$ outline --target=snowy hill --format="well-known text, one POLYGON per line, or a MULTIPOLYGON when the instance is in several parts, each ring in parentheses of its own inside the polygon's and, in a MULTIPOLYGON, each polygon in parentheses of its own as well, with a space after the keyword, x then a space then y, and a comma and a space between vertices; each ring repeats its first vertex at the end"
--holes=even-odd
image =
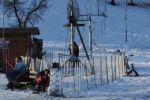
MULTIPOLYGON (((93 17, 93 29, 94 27, 93 34, 93 38, 94 42, 100 46, 102 48, 121 48, 125 47, 126 43, 125 42, 125 1, 123 0, 116 0, 117 4, 116 6, 113 6, 107 3, 106 8, 106 13, 107 17, 104 21, 104 17, 100 16, 101 17, 93 17), (103 22, 107 23, 105 25, 101 24, 103 22)), ((44 47, 53 48, 54 44, 56 45, 58 43, 63 45, 59 45, 60 47, 65 46, 64 43, 69 42, 69 36, 70 38, 69 30, 66 28, 62 26, 67 23, 67 1, 69 0, 50 0, 50 5, 52 5, 45 13, 43 17, 44 20, 40 21, 40 23, 34 26, 39 26, 41 34, 39 37, 44 39, 44 47)), ((127 6, 127 17, 128 37, 128 44, 127 42, 128 47, 132 48, 143 49, 150 49, 150 19, 150 5, 149 7, 150 1, 148 0, 136 0, 134 1, 136 5, 137 6, 127 6)), ((91 11, 92 13, 96 13, 96 0, 87 0, 77 0, 79 4, 80 10, 80 14, 85 14, 91 11), (91 10, 90 8, 91 5, 91 10)), ((86 45, 88 46, 88 26, 81 28, 81 30, 82 34, 85 42, 87 43, 86 45)), ((105 4, 104 1, 106 0, 100 0, 100 12, 103 12, 105 8, 105 4)), ((13 18, 9 19, 9 20, 5 18, 5 27, 9 25, 9 23, 13 22, 14 20, 13 18)), ((0 19, 0 25, 2 28, 2 14, 1 12, 0 19)), ((77 35, 77 33, 75 37, 78 43, 81 43, 80 42, 77 35)))
MULTIPOLYGON (((94 17, 93 20, 94 29, 93 32, 93 39, 96 44, 100 47, 106 49, 104 50, 113 51, 119 48, 122 49, 127 49, 127 54, 134 54, 133 58, 128 59, 135 64, 135 68, 139 73, 141 77, 124 77, 120 79, 115 81, 109 85, 99 86, 88 91, 83 91, 82 93, 76 94, 68 93, 70 94, 64 95, 69 98, 53 97, 46 94, 32 94, 32 91, 27 89, 23 91, 17 90, 12 92, 11 90, 5 90, 7 82, 6 78, 4 74, 0 74, 0 100, 29 100, 27 99, 34 100, 77 100, 75 99, 84 100, 88 99, 93 100, 113 100, 111 99, 118 100, 150 100, 150 42, 150 0, 134 0, 136 6, 127 6, 127 16, 128 38, 128 43, 125 42, 125 5, 124 0, 117 0, 117 5, 113 6, 107 3, 107 16, 105 20, 106 24, 107 25, 101 26, 101 24, 105 17, 94 17)), ((44 21, 42 21, 36 26, 39 26, 41 33, 40 38, 43 38, 44 42, 44 50, 61 50, 65 51, 68 45, 70 35, 68 30, 62 26, 68 22, 66 13, 67 0, 52 0, 52 7, 48 9, 44 17, 44 21)), ((87 48, 88 46, 88 28, 80 28, 85 41, 87 48)), ((87 5, 86 9, 81 7, 81 12, 85 12, 89 6, 89 2, 84 2, 89 0, 78 0, 80 6, 87 5)), ((104 0, 100 0, 100 6, 101 4, 100 10, 103 11, 105 6, 104 0)), ((77 35, 75 36, 78 44, 80 42, 77 35)), ((94 49, 95 51, 99 49, 95 44, 94 49)), ((91 8, 96 9, 93 2, 91 8)), ((11 19, 5 23, 11 22, 11 19)), ((2 20, 0 20, 0 23, 2 23, 2 20)), ((2 19, 1 15, 0 19, 2 19)), ((95 0, 90 0, 93 1, 95 0)))
MULTIPOLYGON (((124 0, 120 0, 122 1, 117 1, 117 5, 115 6, 114 6, 107 4, 107 10, 106 12, 107 16, 105 20, 106 24, 105 26, 101 24, 104 19, 104 17, 93 17, 93 23, 94 27, 93 34, 93 40, 103 48, 108 47, 112 48, 113 47, 119 47, 123 48, 126 45, 125 40, 125 4, 124 0), (101 31, 101 27, 103 28, 101 31)), ((131 48, 145 49, 149 49, 150 47, 150 34, 150 10, 150 6, 147 5, 150 3, 150 1, 146 0, 135 0, 136 6, 127 6, 127 19, 128 37, 128 41, 127 45, 131 48)), ((67 0, 65 2, 60 0, 51 1, 53 6, 47 11, 47 14, 45 14, 45 21, 41 22, 39 26, 41 30, 41 37, 46 41, 52 41, 57 42, 61 41, 65 42, 69 42, 69 38, 70 34, 69 34, 67 29, 63 27, 63 24, 67 23, 66 6, 66 2, 67 0)), ((84 14, 86 9, 89 9, 89 2, 86 2, 86 0, 81 0, 83 1, 78 0, 80 9, 81 10, 80 12, 84 14), (86 7, 84 6, 82 5, 86 5, 86 7)), ((88 31, 87 26, 83 28, 81 28, 81 29, 84 39, 88 44, 88 31)), ((100 2, 100 11, 104 11, 104 0, 103 0, 101 1, 100 2)), ((96 8, 95 7, 94 0, 91 5, 92 12, 94 12, 96 8)), ((79 44, 80 42, 76 33, 76 39, 79 44)))

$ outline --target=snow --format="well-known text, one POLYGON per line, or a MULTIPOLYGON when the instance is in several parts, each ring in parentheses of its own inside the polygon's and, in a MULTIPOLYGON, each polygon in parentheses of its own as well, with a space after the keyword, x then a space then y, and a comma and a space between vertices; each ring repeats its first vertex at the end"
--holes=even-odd
MULTIPOLYGON (((103 48, 112 48, 112 46, 117 47, 123 48, 125 44, 126 46, 125 39, 125 5, 124 0, 117 0, 117 6, 112 6, 107 3, 107 16, 105 21, 106 25, 101 26, 102 21, 104 21, 104 17, 93 17, 93 29, 94 27, 93 34, 93 38, 94 42, 95 42, 103 48)), ((67 9, 66 5, 68 0, 50 0, 50 5, 52 5, 45 13, 43 16, 44 20, 40 21, 40 24, 34 25, 39 27, 41 35, 37 37, 44 39, 44 42, 50 41, 49 42, 49 43, 44 43, 44 49, 45 48, 55 48, 55 45, 50 45, 54 43, 50 42, 56 42, 60 44, 62 43, 63 44, 58 46, 60 46, 60 49, 64 43, 69 42, 69 36, 70 38, 69 30, 66 28, 62 26, 67 23, 67 13, 66 9, 67 9)), ((128 36, 128 42, 127 44, 129 48, 148 49, 149 49, 150 45, 149 44, 150 40, 149 39, 150 35, 149 34, 150 30, 149 25, 150 27, 150 13, 149 11, 150 7, 149 5, 150 1, 148 0, 137 0, 133 2, 137 3, 136 4, 136 6, 128 6, 127 12, 128 36)), ((79 6, 85 6, 86 4, 86 7, 80 7, 81 12, 86 13, 86 10, 89 9, 89 3, 84 0, 78 0, 79 4, 79 6)), ((87 47, 88 47, 88 29, 89 28, 85 27, 84 28, 80 28, 85 42, 87 47)), ((14 17, 8 20, 5 16, 5 27, 7 26, 14 21, 14 17)), ((100 0, 100 11, 104 11, 104 0, 100 0)), ((78 44, 80 44, 80 42, 79 38, 77 34, 75 34, 75 40, 76 38, 78 44)), ((92 10, 95 14, 95 3, 92 3, 92 10)), ((2 12, 0 15, 0 25, 2 28, 2 12)), ((88 0, 93 2, 95 0, 88 0)), ((87 22, 86 25, 87 27, 87 22)))
MULTIPOLYGON (((107 85, 102 85, 104 86, 99 85, 88 90, 84 90, 84 89, 80 92, 73 92, 65 93, 64 97, 56 97, 50 96, 45 93, 36 94, 32 94, 32 90, 27 89, 25 90, 15 90, 13 91, 9 90, 5 90, 7 82, 7 80, 4 74, 0 74, 0 100, 58 100, 97 100, 150 100, 150 42, 150 5, 149 7, 150 1, 148 0, 134 0, 137 6, 128 6, 127 16, 128 20, 128 41, 129 42, 125 43, 125 22, 124 18, 125 10, 124 0, 117 0, 117 6, 112 6, 108 4, 107 13, 108 17, 106 17, 106 26, 103 26, 104 30, 100 30, 101 26, 101 22, 105 19, 103 17, 99 18, 100 17, 93 18, 94 20, 93 24, 94 24, 93 38, 94 40, 100 48, 94 45, 93 49, 96 51, 103 49, 107 51, 114 51, 119 48, 125 50, 127 55, 133 54, 134 56, 129 59, 131 64, 132 62, 135 64, 135 68, 140 75, 139 77, 123 77, 107 85)), ((41 21, 37 26, 39 26, 41 33, 39 37, 44 39, 44 49, 49 50, 53 49, 56 50, 65 50, 68 45, 69 39, 69 34, 67 29, 63 27, 63 24, 67 23, 66 8, 66 0, 52 0, 52 7, 48 10, 44 16, 45 21, 41 21)), ((86 45, 88 45, 88 28, 81 28, 81 32, 85 35, 83 35, 86 45)), ((104 10, 104 4, 103 0, 101 0, 101 6, 101 10, 104 10)), ((81 3, 86 0, 81 0, 80 4, 89 6, 87 3, 81 3)), ((0 15, 0 23, 2 23, 2 19, 2 15, 0 15)), ((11 19, 5 23, 5 24, 14 20, 15 19, 11 19)), ((77 41, 79 36, 76 36, 77 41)), ((2 28, 2 24, 0 25, 2 28)))
POLYGON ((9 90, 5 90, 7 82, 7 80, 4 74, 0 74, 0 96, 1 100, 42 100, 40 99, 47 100, 74 100, 78 99, 83 100, 113 100, 111 99, 118 100, 122 99, 125 100, 149 100, 150 98, 150 94, 149 96, 150 90, 150 66, 145 67, 143 63, 143 66, 136 66, 136 70, 139 72, 140 76, 138 77, 124 77, 115 81, 114 82, 107 85, 99 85, 96 87, 90 88, 90 89, 85 91, 85 90, 78 92, 71 92, 65 93, 65 96, 63 97, 56 97, 50 96, 45 93, 36 94, 32 94, 32 90, 27 89, 25 90, 15 90, 13 91, 9 90))
MULTIPOLYGON (((106 19, 103 17, 92 17, 93 21, 92 23, 94 28, 93 33, 93 40, 100 48, 123 48, 127 45, 129 49, 150 49, 150 44, 149 46, 150 41, 149 36, 150 38, 150 27, 149 29, 150 23, 150 11, 149 13, 150 6, 147 5, 150 3, 150 1, 146 0, 135 0, 136 6, 127 6, 127 17, 128 37, 128 41, 126 44, 125 39, 125 5, 124 0, 118 0, 117 2, 117 6, 114 6, 107 4, 107 15, 106 19), (102 22, 104 23, 105 21, 105 26, 102 22)), ((41 31, 41 33, 40 37, 44 38, 44 46, 45 50, 57 48, 61 48, 64 46, 65 48, 69 45, 65 46, 64 43, 69 42, 69 36, 70 38, 69 30, 66 28, 62 26, 67 23, 66 4, 65 4, 67 0, 66 0, 62 3, 60 3, 60 0, 54 0, 56 1, 52 1, 52 7, 48 10, 44 16, 45 21, 41 21, 39 25, 38 25, 41 31), (52 45, 56 43, 58 43, 57 47, 54 45, 52 45)), ((82 28, 80 28, 83 38, 86 44, 86 47, 88 47, 88 24, 86 21, 86 27, 82 28)), ((82 13, 86 13, 86 10, 89 9, 89 3, 85 1, 87 0, 81 0, 83 1, 78 0, 80 8, 80 9, 82 13)), ((100 11, 104 11, 104 0, 100 0, 100 11)), ((76 40, 79 45, 80 41, 78 36, 76 32, 75 36, 75 40, 76 40)), ((95 3, 92 3, 92 9, 93 13, 97 13, 95 11, 95 3)), ((90 1, 94 2, 94 0, 90 1)))
MULTIPOLYGON (((134 62, 135 66, 135 68, 140 75, 139 77, 123 77, 120 79, 118 79, 112 83, 111 83, 104 85, 99 85, 98 83, 97 87, 94 86, 89 88, 89 90, 85 89, 83 89, 80 91, 75 92, 73 91, 68 92, 64 92, 64 97, 57 97, 51 96, 45 93, 36 94, 32 94, 32 90, 28 89, 24 90, 21 90, 17 89, 13 91, 9 90, 5 90, 6 88, 7 80, 4 74, 0 74, 0 96, 1 100, 42 100, 40 99, 47 100, 113 100, 111 99, 118 100, 149 100, 150 98, 150 94, 149 96, 150 90, 150 64, 149 59, 150 55, 148 55, 150 52, 148 52, 138 51, 138 56, 134 56, 128 60, 130 60, 130 64, 132 62, 134 62)), ((69 83, 72 78, 70 77, 71 79, 67 79, 67 80, 69 83)), ((135 53, 136 50, 135 50, 131 52, 134 53, 135 53)))

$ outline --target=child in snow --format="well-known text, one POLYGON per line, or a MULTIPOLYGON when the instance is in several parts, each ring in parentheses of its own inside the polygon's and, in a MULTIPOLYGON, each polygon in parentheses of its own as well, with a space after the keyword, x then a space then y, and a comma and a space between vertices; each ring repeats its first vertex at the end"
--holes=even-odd
POLYGON ((41 72, 36 76, 35 83, 35 91, 40 92, 40 91, 44 92, 48 92, 47 91, 49 85, 50 79, 49 75, 49 71, 50 70, 46 69, 45 70, 41 72))

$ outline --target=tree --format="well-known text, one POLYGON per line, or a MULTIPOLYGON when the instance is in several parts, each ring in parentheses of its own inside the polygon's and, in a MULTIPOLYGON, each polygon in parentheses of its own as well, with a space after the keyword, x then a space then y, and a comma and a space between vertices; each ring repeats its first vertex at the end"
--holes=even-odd
POLYGON ((13 17, 15 18, 15 22, 13 26, 18 27, 23 27, 32 26, 36 24, 38 22, 40 21, 38 20, 42 20, 42 19, 41 15, 42 16, 44 11, 49 7, 48 5, 48 1, 50 0, 4 0, 4 9, 5 13, 8 18, 13 17))

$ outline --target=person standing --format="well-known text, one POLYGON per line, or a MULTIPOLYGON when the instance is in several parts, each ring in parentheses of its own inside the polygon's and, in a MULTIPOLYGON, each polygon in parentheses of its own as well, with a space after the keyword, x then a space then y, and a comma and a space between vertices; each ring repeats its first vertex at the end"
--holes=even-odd
MULTIPOLYGON (((79 48, 76 42, 74 40, 74 49, 73 47, 74 50, 73 55, 77 57, 79 57, 79 48)), ((71 44, 69 44, 69 48, 68 48, 70 56, 71 54, 71 44)))

